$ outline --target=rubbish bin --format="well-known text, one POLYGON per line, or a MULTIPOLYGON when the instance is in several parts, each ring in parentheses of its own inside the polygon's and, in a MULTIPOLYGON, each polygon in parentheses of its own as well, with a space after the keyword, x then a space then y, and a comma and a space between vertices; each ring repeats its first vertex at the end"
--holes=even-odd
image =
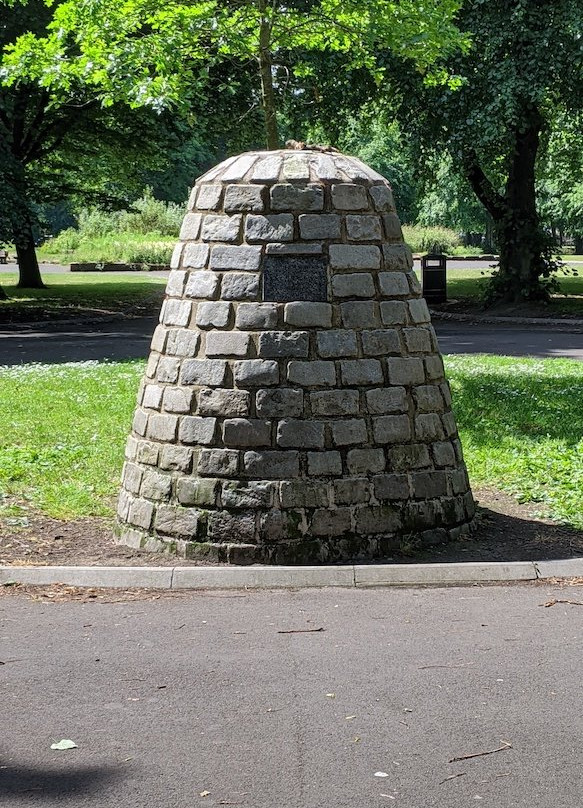
POLYGON ((446 256, 442 254, 427 254, 421 258, 423 296, 429 304, 443 303, 447 301, 446 278, 446 256))

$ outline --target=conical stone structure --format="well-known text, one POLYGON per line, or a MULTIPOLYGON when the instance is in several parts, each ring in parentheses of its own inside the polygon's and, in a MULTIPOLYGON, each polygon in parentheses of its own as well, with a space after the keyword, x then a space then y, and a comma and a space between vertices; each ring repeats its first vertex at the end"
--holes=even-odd
POLYGON ((171 272, 127 447, 118 515, 118 540, 130 546, 237 563, 298 563, 383 558, 405 539, 435 544, 469 531, 474 508, 438 345, 402 233, 388 181, 355 158, 308 149, 303 151, 250 152, 224 161, 196 181, 173 257, 171 272))

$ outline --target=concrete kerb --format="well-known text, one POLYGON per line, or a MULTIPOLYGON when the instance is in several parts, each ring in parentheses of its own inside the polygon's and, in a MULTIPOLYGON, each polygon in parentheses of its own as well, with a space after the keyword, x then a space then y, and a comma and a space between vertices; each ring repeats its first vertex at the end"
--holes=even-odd
POLYGON ((30 566, 31 567, 0 566, 0 587, 12 584, 37 585, 61 584, 79 587, 108 588, 146 588, 167 590, 246 589, 325 587, 441 586, 564 578, 583 577, 583 557, 564 560, 524 562, 471 562, 455 563, 312 566, 168 567, 30 566))

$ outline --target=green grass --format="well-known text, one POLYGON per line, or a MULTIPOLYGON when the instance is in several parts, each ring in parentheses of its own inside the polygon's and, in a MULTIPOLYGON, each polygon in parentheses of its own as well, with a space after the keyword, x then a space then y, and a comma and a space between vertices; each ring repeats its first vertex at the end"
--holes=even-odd
POLYGON ((137 233, 124 232, 117 234, 108 234, 100 236, 77 238, 68 242, 67 238, 59 237, 49 240, 38 249, 39 260, 62 264, 68 264, 72 262, 112 262, 164 264, 168 266, 176 239, 171 239, 158 233, 137 234, 137 233))
MULTIPOLYGON (((118 363, 88 363, 0 368, 0 492, 30 501, 31 505, 54 517, 68 517, 111 514, 118 487, 125 442, 130 426, 138 384, 143 372, 143 361, 118 363)), ((540 502, 543 511, 583 529, 581 494, 583 487, 583 364, 570 360, 542 360, 471 356, 447 357, 446 365, 454 396, 454 407, 472 483, 500 488, 523 500, 540 502)))
POLYGON ((19 289, 15 286, 17 279, 16 274, 9 273, 0 275, 0 281, 10 299, 0 302, 0 319, 12 311, 33 310, 40 308, 51 310, 71 310, 71 312, 87 310, 120 311, 153 310, 161 305, 166 279, 145 273, 132 273, 115 275, 96 273, 44 274, 44 281, 48 288, 39 290, 19 289))

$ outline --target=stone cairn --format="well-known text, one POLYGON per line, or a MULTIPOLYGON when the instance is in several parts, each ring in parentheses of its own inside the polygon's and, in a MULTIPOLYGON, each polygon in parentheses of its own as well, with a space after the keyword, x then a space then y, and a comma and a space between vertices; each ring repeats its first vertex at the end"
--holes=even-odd
POLYGON ((194 186, 171 265, 171 271, 127 447, 117 525, 118 541, 130 546, 234 563, 307 563, 386 557, 404 542, 422 545, 446 541, 470 530, 474 507, 435 333, 401 231, 390 186, 384 178, 355 158, 309 149, 298 151, 253 152, 230 158, 202 176, 194 186))

